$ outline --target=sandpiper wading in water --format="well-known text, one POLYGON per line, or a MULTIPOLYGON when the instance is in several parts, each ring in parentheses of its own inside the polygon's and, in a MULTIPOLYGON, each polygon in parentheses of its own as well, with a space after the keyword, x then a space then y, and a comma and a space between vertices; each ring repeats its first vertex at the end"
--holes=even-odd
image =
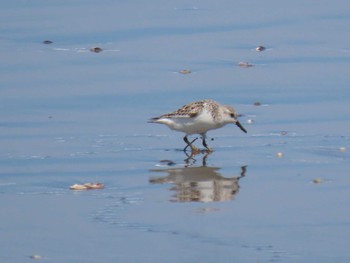
POLYGON ((148 122, 155 123, 166 124, 170 129, 183 132, 187 135, 183 138, 187 145, 184 149, 185 152, 189 146, 194 154, 200 152, 200 150, 192 144, 196 139, 191 142, 188 140, 188 136, 194 134, 200 134, 202 137, 202 143, 208 152, 213 151, 208 146, 206 142, 206 133, 211 130, 220 128, 230 123, 236 124, 243 132, 248 133, 237 119, 237 113, 233 107, 219 104, 219 103, 213 100, 208 99, 206 100, 202 100, 190 103, 173 112, 162 115, 158 117, 153 118, 148 122))

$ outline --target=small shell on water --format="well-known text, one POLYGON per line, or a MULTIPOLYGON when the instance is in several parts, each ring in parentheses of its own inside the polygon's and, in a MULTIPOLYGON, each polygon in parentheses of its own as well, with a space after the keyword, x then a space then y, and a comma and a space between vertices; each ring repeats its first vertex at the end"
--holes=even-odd
POLYGON ((321 178, 315 178, 314 180, 313 178, 313 183, 318 184, 322 183, 325 181, 321 178))
POLYGON ((259 52, 266 50, 267 49, 263 46, 258 46, 258 48, 257 46, 255 50, 259 52))
POLYGON ((72 190, 87 190, 102 189, 104 188, 104 184, 100 183, 86 183, 84 184, 75 184, 69 187, 72 190))
POLYGON ((87 187, 88 190, 93 189, 102 189, 104 188, 104 184, 100 183, 85 183, 84 186, 87 187))
POLYGON ((99 53, 103 51, 103 49, 99 47, 94 47, 90 48, 90 51, 95 53, 99 53))
POLYGON ((87 187, 83 185, 79 184, 75 184, 69 187, 71 190, 87 190, 87 187))
POLYGON ((276 157, 280 158, 284 157, 284 153, 280 152, 278 152, 277 154, 276 152, 276 157))
POLYGON ((35 255, 31 255, 30 258, 35 260, 39 260, 42 259, 42 256, 37 254, 33 254, 35 255))
POLYGON ((237 64, 241 67, 246 68, 252 67, 255 65, 248 63, 250 62, 240 62, 237 64))
POLYGON ((342 152, 346 152, 347 148, 346 150, 346 147, 339 147, 339 151, 342 152))
POLYGON ((193 71, 186 69, 182 69, 184 70, 180 70, 179 73, 182 74, 189 74, 193 71))

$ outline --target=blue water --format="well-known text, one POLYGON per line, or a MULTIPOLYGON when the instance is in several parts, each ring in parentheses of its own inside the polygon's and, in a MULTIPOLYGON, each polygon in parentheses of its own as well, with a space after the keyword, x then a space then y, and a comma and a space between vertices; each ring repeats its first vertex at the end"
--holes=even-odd
POLYGON ((103 1, 18 1, 3 3, 0 12, 1 31, 0 42, 0 206, 0 261, 13 263, 32 261, 30 255, 39 254, 45 262, 283 262, 347 262, 350 258, 347 245, 350 232, 349 195, 350 123, 350 94, 349 90, 350 38, 348 32, 350 26, 349 3, 345 1, 295 1, 291 2, 259 1, 178 1, 166 3, 159 1, 103 1), (215 151, 207 156, 202 154, 189 158, 181 150, 184 146, 182 135, 162 126, 146 123, 149 118, 172 111, 189 102, 205 98, 211 98, 236 107, 249 134, 230 126, 209 133, 209 144, 215 151), (75 192, 68 189, 71 184, 102 181, 106 187, 101 190, 75 192), (239 67, 238 62, 249 62, 255 66, 247 68, 239 67), (268 49, 260 53, 254 50, 262 44, 268 49), (90 52, 91 47, 102 47, 101 53, 90 52), (182 69, 192 70, 190 74, 179 74, 182 69), (53 44, 43 44, 43 40, 52 40, 53 44))

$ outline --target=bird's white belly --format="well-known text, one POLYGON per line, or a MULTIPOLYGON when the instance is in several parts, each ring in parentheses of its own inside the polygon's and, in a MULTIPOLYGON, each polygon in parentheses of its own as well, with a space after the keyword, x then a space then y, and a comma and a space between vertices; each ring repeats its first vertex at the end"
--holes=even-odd
POLYGON ((201 134, 205 133, 209 130, 216 129, 221 127, 224 125, 221 125, 205 118, 201 118, 197 117, 198 118, 186 118, 182 119, 178 118, 175 122, 168 126, 171 128, 171 129, 184 132, 187 134, 201 134))

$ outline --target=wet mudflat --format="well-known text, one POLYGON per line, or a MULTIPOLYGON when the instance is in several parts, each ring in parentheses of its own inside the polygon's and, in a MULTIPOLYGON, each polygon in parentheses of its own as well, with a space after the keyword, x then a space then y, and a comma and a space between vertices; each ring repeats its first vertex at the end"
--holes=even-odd
POLYGON ((349 191, 350 129, 350 94, 349 90, 350 38, 348 32, 350 17, 346 12, 349 5, 346 1, 307 3, 300 1, 290 3, 258 2, 254 3, 219 1, 161 3, 156 1, 141 3, 100 1, 98 5, 93 1, 77 2, 39 2, 35 4, 20 1, 5 4, 0 12, 4 32, 0 39, 1 97, 0 110, 0 202, 2 210, 0 217, 0 262, 214 262, 347 262, 350 258, 347 239, 350 235, 349 191), (208 133, 213 153, 188 156, 181 150, 184 146, 183 135, 160 125, 146 123, 149 118, 174 110, 186 103, 205 98, 212 98, 222 103, 235 106, 249 134, 244 134, 233 125, 208 133), (104 183, 104 189, 75 191, 68 188, 75 184, 90 183, 104 183), (260 46, 267 47, 259 52, 255 49, 260 46))

